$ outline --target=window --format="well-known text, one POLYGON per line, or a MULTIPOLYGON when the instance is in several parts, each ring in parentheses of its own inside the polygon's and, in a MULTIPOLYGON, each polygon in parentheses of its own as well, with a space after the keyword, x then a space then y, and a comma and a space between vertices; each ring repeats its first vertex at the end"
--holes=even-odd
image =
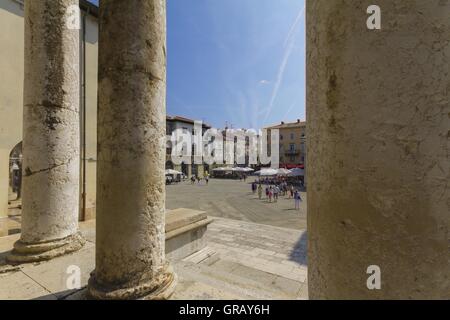
POLYGON ((295 138, 295 137, 294 133, 291 133, 290 136, 291 140, 294 140, 295 138))
POLYGON ((294 150, 295 152, 295 144, 290 144, 289 150, 293 152, 294 150))

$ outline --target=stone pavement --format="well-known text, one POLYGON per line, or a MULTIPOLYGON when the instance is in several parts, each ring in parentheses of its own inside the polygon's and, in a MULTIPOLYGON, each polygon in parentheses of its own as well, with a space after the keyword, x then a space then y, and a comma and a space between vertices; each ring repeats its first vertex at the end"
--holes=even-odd
POLYGON ((8 231, 9 235, 11 235, 16 234, 21 232, 21 207, 22 201, 20 200, 16 200, 16 194, 11 193, 9 194, 8 209, 8 231))
MULTIPOLYGON (((250 176, 247 182, 232 180, 211 179, 209 185, 205 185, 205 181, 200 184, 191 185, 190 182, 183 182, 179 184, 166 186, 166 205, 167 209, 187 208, 201 211, 205 211, 208 216, 215 217, 219 217, 287 228, 292 229, 302 230, 306 229, 306 193, 301 193, 303 201, 300 206, 300 211, 294 210, 294 200, 281 197, 277 203, 268 203, 266 199, 259 200, 257 195, 252 194, 250 183, 256 179, 250 176)), ((11 203, 9 207, 9 233, 12 234, 20 233, 21 223, 21 211, 20 207, 21 201, 13 201, 17 197, 11 193, 10 198, 11 203)))
POLYGON ((257 195, 252 194, 250 183, 256 179, 250 176, 247 182, 232 180, 211 179, 208 186, 204 183, 192 185, 188 182, 184 182, 177 185, 171 185, 167 186, 166 199, 166 205, 168 209, 187 208, 206 212, 208 216, 219 217, 258 223, 286 228, 302 230, 306 229, 306 210, 307 206, 306 193, 300 192, 303 200, 299 211, 294 210, 294 200, 281 197, 277 203, 268 203, 265 199, 259 200, 257 195))
MULTIPOLYGON (((207 231, 208 247, 182 261, 175 262, 174 267, 180 280, 173 299, 199 300, 204 299, 307 299, 306 232, 297 230, 281 228, 235 220, 216 218, 207 231)), ((88 241, 83 249, 76 253, 45 262, 14 267, 0 266, 0 299, 84 299, 85 290, 70 290, 67 286, 69 266, 79 266, 81 273, 81 285, 85 288, 90 273, 94 268, 95 236, 95 221, 82 223, 80 228, 88 241)), ((16 234, 5 238, 0 238, 0 265, 4 263, 5 256, 20 235, 16 234)))
MULTIPOLYGON (((235 299, 307 299, 307 267, 306 263, 307 239, 306 231, 300 231, 220 218, 215 218, 213 223, 207 229, 208 247, 202 252, 185 259, 186 262, 192 262, 196 264, 176 264, 177 273, 184 279, 189 279, 221 289, 228 293, 233 293, 235 299)), ((190 290, 182 290, 175 294, 174 298, 186 298, 186 294, 190 290)), ((195 293, 192 297, 196 299, 202 297, 195 293)))

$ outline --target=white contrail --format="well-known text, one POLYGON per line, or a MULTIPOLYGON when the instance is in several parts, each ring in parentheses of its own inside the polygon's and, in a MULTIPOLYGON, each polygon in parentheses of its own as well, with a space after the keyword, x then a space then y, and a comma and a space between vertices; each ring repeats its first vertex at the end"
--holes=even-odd
POLYGON ((303 6, 296 18, 292 26, 291 27, 284 44, 285 50, 284 54, 283 59, 279 68, 277 78, 271 98, 263 123, 265 123, 272 110, 275 101, 278 95, 278 92, 282 82, 284 75, 285 70, 295 44, 295 36, 294 38, 295 31, 301 20, 304 15, 305 10, 305 6, 303 6))
POLYGON ((285 41, 284 43, 284 47, 286 47, 287 46, 289 41, 291 40, 294 35, 295 30, 300 22, 304 14, 305 8, 305 4, 299 12, 294 22, 289 31, 285 41))

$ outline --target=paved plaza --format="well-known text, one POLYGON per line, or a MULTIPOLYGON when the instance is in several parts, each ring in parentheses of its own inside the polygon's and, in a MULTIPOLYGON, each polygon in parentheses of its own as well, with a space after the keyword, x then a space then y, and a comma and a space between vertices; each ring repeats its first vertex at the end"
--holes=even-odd
POLYGON ((294 210, 294 200, 280 197, 277 203, 268 203, 263 195, 264 200, 259 200, 258 195, 251 192, 251 182, 256 179, 253 177, 249 177, 246 182, 233 180, 211 179, 207 186, 204 181, 200 184, 191 185, 190 182, 183 182, 177 185, 171 185, 167 186, 166 205, 168 209, 187 208, 198 210, 206 212, 208 216, 225 218, 252 222, 286 228, 302 230, 306 229, 306 193, 301 193, 303 201, 300 206, 300 211, 294 210))
MULTIPOLYGON (((207 231, 208 247, 174 264, 179 280, 173 299, 201 300, 206 299, 308 299, 306 255, 307 236, 305 231, 281 228, 235 220, 214 218, 207 231)), ((19 238, 19 234, 0 238, 0 299, 85 299, 85 289, 90 272, 95 268, 95 221, 80 223, 81 231, 87 240, 86 245, 80 251, 45 262, 23 265, 19 267, 6 266, 4 259, 15 241, 19 238), (67 288, 68 267, 74 265, 81 268, 81 290, 67 288)))
MULTIPOLYGON (((294 200, 284 197, 280 197, 277 203, 269 203, 263 194, 263 200, 258 200, 258 195, 251 192, 251 182, 256 179, 253 177, 249 177, 246 182, 237 180, 232 180, 210 179, 208 186, 203 180, 200 184, 195 183, 194 185, 187 181, 172 185, 167 185, 166 200, 166 205, 167 209, 187 208, 196 210, 205 211, 208 216, 215 217, 219 217, 268 225, 292 229, 302 230, 306 229, 306 193, 301 192, 301 196, 303 201, 300 205, 300 210, 294 210, 294 200)), ((12 200, 16 198, 14 194, 10 194, 9 226, 10 234, 20 233, 21 211, 19 208, 21 202, 12 200)))
MULTIPOLYGON (((251 183, 255 178, 250 178, 245 181, 211 179, 207 186, 204 181, 193 185, 189 181, 167 186, 167 210, 185 208, 204 211, 214 220, 208 227, 206 248, 174 264, 180 282, 172 299, 308 299, 307 272, 306 193, 301 193, 303 201, 299 210, 294 210, 294 200, 280 197, 277 203, 270 203, 263 197, 261 201, 257 195, 251 192, 251 183)), ((68 266, 75 265, 80 266, 82 287, 86 286, 90 271, 94 270, 95 234, 95 220, 80 223, 80 227, 88 242, 81 251, 46 262, 11 268, 5 266, 5 256, 19 236, 21 216, 20 202, 12 201, 10 207, 10 237, 0 238, 0 299, 85 299, 85 290, 68 290, 66 284, 68 266)))

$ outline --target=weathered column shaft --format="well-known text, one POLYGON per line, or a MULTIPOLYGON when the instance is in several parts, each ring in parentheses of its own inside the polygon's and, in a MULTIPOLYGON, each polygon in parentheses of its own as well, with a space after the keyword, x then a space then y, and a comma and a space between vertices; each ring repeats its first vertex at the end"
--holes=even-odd
POLYGON ((173 290, 175 279, 165 260, 165 161, 166 146, 165 127, 166 107, 166 9, 165 0, 125 1, 101 0, 100 5, 99 71, 98 165, 97 170, 97 212, 96 269, 89 283, 89 291, 94 298, 107 299, 133 299, 137 298, 154 299, 167 298, 173 290))
POLYGON ((25 2, 25 65, 23 143, 23 190, 22 213, 22 235, 9 259, 14 262, 25 262, 48 259, 80 248, 83 242, 78 232, 79 190, 79 57, 79 30, 72 30, 67 27, 67 15, 71 6, 78 6, 78 0, 42 0, 25 2))
POLYGON ((9 183, 9 150, 0 148, 0 182, 2 182, 0 186, 0 237, 7 236, 8 234, 8 205, 9 183))
POLYGON ((450 30, 450 3, 437 0, 424 1, 420 0, 400 1, 380 0, 375 3, 381 8, 381 30, 369 30, 365 24, 369 16, 366 11, 372 1, 307 0, 307 70, 308 180, 309 294, 311 298, 393 298, 450 298, 450 261, 449 238, 450 214, 450 106, 449 102, 450 30), (369 290, 367 286, 367 268, 372 265, 379 266, 381 271, 381 290, 369 290))

